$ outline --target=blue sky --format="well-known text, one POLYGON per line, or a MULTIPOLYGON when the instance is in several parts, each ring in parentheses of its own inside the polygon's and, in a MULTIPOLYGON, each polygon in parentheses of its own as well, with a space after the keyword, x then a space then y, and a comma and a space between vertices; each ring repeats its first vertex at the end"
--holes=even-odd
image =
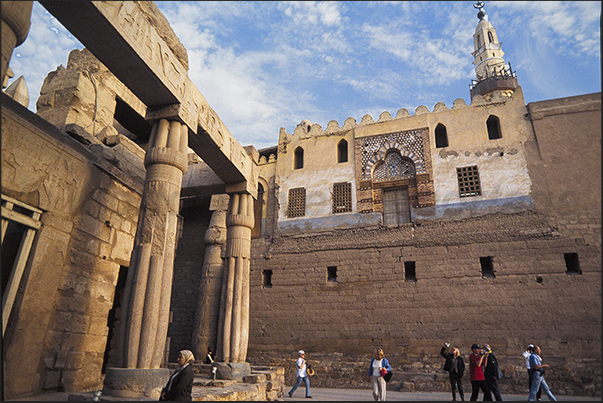
MULTIPOLYGON (((469 85, 475 74, 472 55, 474 30, 478 22, 474 1, 416 2, 398 1, 210 2, 159 1, 158 5, 187 49, 189 61, 189 76, 241 145, 253 145, 259 149, 276 145, 280 127, 291 133, 299 122, 307 119, 326 128, 329 121, 336 120, 341 127, 349 116, 359 122, 366 113, 376 120, 384 110, 395 116, 398 109, 405 108, 412 114, 418 106, 424 105, 431 111, 437 102, 443 102, 450 108, 455 99, 462 98, 469 104, 469 85)), ((486 1, 484 9, 501 42, 505 61, 510 62, 516 72, 527 103, 601 91, 600 2, 546 1, 486 1)), ((23 74, 29 89, 30 99, 29 109, 35 112, 35 105, 44 77, 60 65, 66 66, 69 50, 84 47, 38 3, 34 3, 30 33, 25 43, 15 49, 10 65, 16 78, 23 74)))

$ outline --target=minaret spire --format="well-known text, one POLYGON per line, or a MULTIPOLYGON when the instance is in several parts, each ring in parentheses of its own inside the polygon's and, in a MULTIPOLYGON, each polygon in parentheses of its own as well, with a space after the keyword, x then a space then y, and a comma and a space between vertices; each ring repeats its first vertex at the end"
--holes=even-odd
POLYGON ((473 80, 471 87, 471 98, 475 95, 485 95, 495 90, 506 90, 513 91, 518 85, 517 79, 510 66, 507 68, 503 59, 502 42, 499 42, 496 30, 488 20, 485 12, 483 9, 486 4, 482 1, 478 1, 472 6, 479 10, 477 16, 479 20, 474 35, 474 52, 472 52, 474 59, 473 63, 476 67, 476 80, 473 80))

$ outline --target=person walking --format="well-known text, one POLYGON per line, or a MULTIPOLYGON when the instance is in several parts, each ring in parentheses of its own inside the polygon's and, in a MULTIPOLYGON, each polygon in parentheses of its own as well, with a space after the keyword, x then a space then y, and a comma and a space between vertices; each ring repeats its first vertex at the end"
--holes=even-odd
POLYGON ((534 401, 536 397, 537 391, 541 386, 548 398, 552 401, 558 401, 552 393, 549 387, 544 378, 545 368, 549 368, 549 364, 542 364, 542 360, 540 356, 541 352, 541 348, 538 346, 534 346, 534 352, 530 356, 530 366, 533 371, 533 381, 529 396, 527 401, 534 401))
POLYGON ((305 357, 305 353, 302 349, 298 351, 299 357, 296 362, 297 374, 297 379, 295 384, 292 389, 288 393, 289 397, 293 397, 293 394, 301 384, 303 380, 306 388, 306 398, 313 398, 310 394, 310 385, 307 370, 306 362, 305 357))
POLYGON ((450 343, 445 343, 441 349, 440 354, 446 359, 443 369, 449 373, 452 395, 452 400, 456 402, 456 390, 458 386, 459 395, 462 401, 465 401, 462 384, 462 377, 464 373, 465 367, 464 361, 458 348, 452 348, 452 353, 449 352, 450 348, 450 343))
POLYGON ((189 350, 181 350, 177 358, 177 362, 180 367, 173 373, 165 387, 161 390, 159 401, 192 401, 192 389, 194 378, 194 373, 191 365, 194 361, 194 354, 189 350))
MULTIPOLYGON (((527 347, 526 351, 522 354, 526 361, 526 366, 528 374, 528 394, 531 390, 531 389, 533 381, 533 370, 531 369, 529 359, 534 350, 534 345, 530 343, 527 347)), ((541 397, 542 388, 539 388, 536 394, 536 399, 540 401, 541 397)))
POLYGON ((496 401, 503 401, 497 381, 499 379, 499 367, 497 359, 492 350, 490 345, 486 343, 482 346, 484 351, 487 355, 487 359, 486 364, 484 371, 485 381, 487 385, 489 391, 493 394, 496 401))
POLYGON ((479 391, 481 389, 483 393, 483 400, 488 401, 492 400, 491 394, 485 382, 484 370, 483 369, 487 361, 487 356, 478 344, 473 344, 471 347, 472 353, 469 359, 470 375, 470 379, 472 387, 471 401, 476 401, 478 397, 479 391))
POLYGON ((382 370, 386 370, 388 372, 392 370, 391 366, 385 357, 382 348, 376 348, 374 351, 374 357, 370 362, 368 374, 369 380, 372 384, 372 393, 375 401, 386 401, 386 382, 381 372, 382 370))

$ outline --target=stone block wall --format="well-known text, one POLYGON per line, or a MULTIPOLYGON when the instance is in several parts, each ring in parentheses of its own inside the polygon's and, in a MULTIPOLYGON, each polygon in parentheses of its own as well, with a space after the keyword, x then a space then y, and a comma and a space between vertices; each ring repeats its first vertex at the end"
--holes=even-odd
MULTIPOLYGON (((143 184, 119 168, 119 152, 110 163, 87 147, 96 140, 92 137, 79 137, 79 142, 3 95, 2 102, 2 193, 40 210, 42 226, 37 232, 4 337, 4 396, 8 398, 35 394, 47 390, 81 391, 102 388, 102 370, 109 333, 108 318, 114 304, 115 290, 121 268, 127 270, 134 239, 143 184)), ((96 141, 98 147, 107 147, 96 141)))
POLYGON ((600 252, 598 248, 555 232, 544 217, 534 213, 498 214, 457 221, 418 222, 393 228, 343 230, 321 235, 274 238, 268 259, 260 256, 252 246, 249 359, 252 364, 261 362, 285 367, 287 385, 294 381, 294 364, 297 350, 304 349, 317 374, 311 381, 313 385, 327 387, 368 387, 366 372, 374 347, 382 346, 396 373, 392 385, 403 390, 449 390, 438 351, 446 340, 459 347, 467 363, 470 344, 488 342, 493 348, 506 375, 501 384, 506 393, 524 393, 526 388, 525 362, 521 354, 529 342, 541 345, 544 359, 552 365, 546 376, 559 394, 600 395, 600 308, 600 252), (582 274, 567 274, 565 253, 578 253, 582 274), (492 263, 494 279, 482 276, 481 258, 492 263), (262 270, 272 270, 272 287, 262 287, 262 270), (336 268, 336 281, 328 281, 327 267, 336 268), (414 265, 414 277, 408 270, 414 265))

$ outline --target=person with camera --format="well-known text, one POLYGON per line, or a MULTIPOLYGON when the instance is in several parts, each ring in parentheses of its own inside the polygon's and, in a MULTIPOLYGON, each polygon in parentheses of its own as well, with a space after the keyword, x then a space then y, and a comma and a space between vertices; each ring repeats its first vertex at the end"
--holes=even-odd
POLYGON ((487 361, 488 353, 484 353, 481 347, 477 344, 473 344, 471 347, 472 353, 469 359, 470 375, 470 379, 472 386, 472 394, 470 400, 472 401, 476 401, 478 397, 479 391, 481 389, 483 393, 483 400, 488 401, 492 401, 492 396, 485 381, 484 368, 487 361))
POLYGON ((456 389, 458 386, 459 395, 462 401, 465 401, 462 384, 462 377, 464 373, 465 367, 464 361, 458 348, 452 348, 452 353, 449 352, 450 348, 450 343, 446 342, 439 353, 446 359, 443 369, 449 373, 452 395, 452 400, 456 402, 456 389))
POLYGON ((497 381, 499 378, 500 380, 499 373, 500 371, 497 359, 493 353, 490 345, 486 343, 483 346, 484 354, 485 352, 487 358, 486 365, 484 370, 485 380, 489 391, 493 394, 496 401, 503 401, 497 381))
POLYGON ((558 401, 552 393, 549 387, 544 378, 545 368, 549 368, 549 364, 542 364, 542 360, 540 356, 541 352, 541 348, 539 346, 535 346, 533 352, 530 356, 530 366, 533 371, 533 381, 529 396, 527 401, 534 401, 536 397, 536 393, 541 386, 545 393, 551 401, 558 401))

